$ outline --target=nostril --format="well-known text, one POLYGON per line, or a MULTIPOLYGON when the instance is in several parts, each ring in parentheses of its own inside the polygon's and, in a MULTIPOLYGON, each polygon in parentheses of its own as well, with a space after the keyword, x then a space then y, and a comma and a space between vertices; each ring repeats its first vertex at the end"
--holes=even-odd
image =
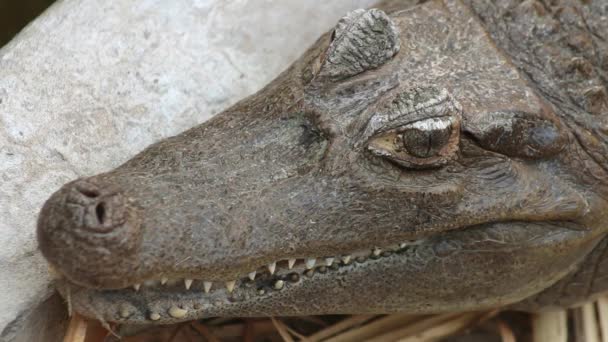
POLYGON ((75 194, 77 198, 85 199, 95 199, 101 196, 101 192, 100 188, 96 185, 92 183, 85 181, 77 181, 74 185, 75 194))
POLYGON ((140 260, 135 257, 142 240, 142 222, 140 210, 137 203, 124 195, 124 190, 112 183, 89 178, 75 181, 65 185, 51 196, 44 204, 37 222, 37 238, 41 252, 53 266, 57 267, 66 278, 75 279, 94 287, 99 285, 105 279, 115 279, 114 274, 123 274, 122 268, 133 270, 139 264, 127 260, 140 260))
POLYGON ((106 206, 104 202, 101 202, 97 204, 95 208, 95 212, 98 222, 102 225, 103 225, 106 217, 106 206))
POLYGON ((87 197, 91 198, 95 198, 99 196, 100 195, 99 191, 91 189, 78 189, 80 193, 87 197))
MULTIPOLYGON (((67 184, 48 201, 48 206, 56 211, 57 220, 62 222, 54 225, 67 229, 72 234, 88 234, 92 232, 96 234, 102 234, 112 232, 115 239, 118 234, 117 230, 129 230, 124 225, 130 225, 128 220, 138 220, 136 210, 123 194, 122 189, 115 185, 100 182, 96 180, 86 179, 67 184)), ((125 234, 135 234, 135 232, 125 232, 125 234)))

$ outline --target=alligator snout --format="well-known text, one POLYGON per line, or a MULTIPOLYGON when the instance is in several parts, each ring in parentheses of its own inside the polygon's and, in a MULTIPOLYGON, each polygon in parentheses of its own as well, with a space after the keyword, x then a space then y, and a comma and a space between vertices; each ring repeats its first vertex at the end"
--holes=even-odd
POLYGON ((80 179, 64 186, 47 201, 42 210, 45 214, 39 219, 37 232, 41 250, 51 263, 69 278, 74 274, 81 278, 83 274, 88 275, 88 283, 97 283, 117 267, 124 267, 135 253, 141 239, 140 225, 137 210, 121 190, 117 186, 90 179, 80 179))

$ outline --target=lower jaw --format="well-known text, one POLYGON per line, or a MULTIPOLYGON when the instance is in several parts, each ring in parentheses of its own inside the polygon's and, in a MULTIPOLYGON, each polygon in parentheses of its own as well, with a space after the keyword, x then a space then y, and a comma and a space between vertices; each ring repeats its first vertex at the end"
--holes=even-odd
POLYGON ((215 316, 248 316, 377 313, 405 312, 422 313, 488 308, 517 302, 546 288, 576 268, 577 264, 593 247, 596 241, 588 232, 572 230, 549 224, 533 224, 539 240, 525 243, 517 239, 508 242, 530 228, 530 224, 505 223, 481 225, 431 238, 411 244, 349 260, 333 260, 330 266, 320 264, 310 270, 301 265, 292 269, 279 269, 276 273, 259 275, 253 281, 242 279, 231 293, 224 288, 205 293, 202 283, 184 291, 182 285, 144 287, 137 292, 130 290, 93 290, 74 285, 65 280, 58 280, 58 288, 75 310, 87 316, 105 321, 139 324, 152 323, 168 323, 215 316), (547 265, 537 263, 543 257, 550 260, 547 265), (472 260, 483 260, 486 265, 472 264, 472 260), (503 236, 499 244, 492 236, 503 236), (558 250, 563 254, 550 255, 558 250), (532 270, 521 266, 532 265, 532 270))

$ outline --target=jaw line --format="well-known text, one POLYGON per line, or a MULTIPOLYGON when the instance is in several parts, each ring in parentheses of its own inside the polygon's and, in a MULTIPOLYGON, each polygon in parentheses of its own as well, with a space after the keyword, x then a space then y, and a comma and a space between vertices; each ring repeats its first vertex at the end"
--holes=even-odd
MULTIPOLYGON (((58 281, 58 287, 63 294, 71 293, 73 298, 78 298, 73 304, 78 310, 82 309, 90 315, 101 316, 108 320, 130 323, 141 323, 154 321, 158 323, 169 323, 198 318, 220 312, 236 312, 234 308, 244 305, 251 301, 268 301, 285 295, 290 289, 296 288, 307 282, 324 282, 330 285, 335 274, 347 274, 357 269, 364 272, 366 268, 393 258, 415 255, 418 248, 435 246, 442 241, 450 241, 450 239, 437 240, 431 237, 400 246, 395 250, 384 250, 376 254, 371 249, 367 257, 352 258, 346 262, 335 257, 331 267, 320 262, 311 270, 307 270, 303 262, 292 269, 278 267, 272 276, 269 272, 259 273, 253 282, 245 278, 238 280, 234 291, 230 292, 220 283, 214 284, 215 289, 205 294, 203 282, 194 282, 189 290, 185 290, 183 281, 167 286, 142 286, 138 292, 132 288, 116 290, 95 290, 77 286, 65 279, 58 281), (78 293, 86 294, 84 296, 74 295, 78 293), (103 313, 98 312, 101 306, 103 313)), ((558 241, 577 236, 588 235, 586 231, 558 226, 548 225, 547 229, 558 229, 555 236, 558 241)), ((489 223, 443 232, 444 236, 455 232, 493 225, 489 223)), ((409 258, 403 258, 410 263, 409 258)))
MULTIPOLYGON (((192 297, 207 296, 208 304, 204 305, 193 304, 191 308, 184 308, 185 305, 175 304, 167 310, 148 310, 148 314, 143 320, 147 322, 154 321, 158 323, 170 323, 184 320, 190 309, 195 310, 208 310, 214 307, 221 307, 248 300, 254 297, 262 300, 288 290, 292 286, 298 286, 301 282, 318 280, 325 281, 317 277, 330 277, 333 272, 349 272, 349 269, 365 267, 367 263, 382 263, 382 259, 414 252, 417 247, 424 245, 427 238, 418 240, 405 242, 385 249, 375 248, 368 252, 364 251, 355 252, 345 257, 335 258, 329 267, 326 260, 319 261, 314 267, 310 268, 306 265, 306 261, 291 268, 277 269, 274 274, 267 273, 261 274, 252 281, 247 278, 239 279, 236 288, 230 292, 226 287, 205 292, 204 283, 200 282, 199 286, 192 285, 187 291, 184 287, 184 279, 169 281, 164 285, 158 283, 148 287, 141 285, 136 289, 132 287, 114 290, 94 289, 80 286, 63 277, 56 279, 57 289, 70 301, 74 294, 82 292, 87 292, 104 297, 108 302, 123 303, 117 306, 118 321, 129 323, 142 323, 142 320, 132 317, 134 310, 124 303, 127 298, 139 297, 140 301, 149 302, 160 297, 170 297, 179 298, 175 302, 187 303, 192 301, 192 297)), ((82 302, 69 303, 90 312, 97 311, 87 304, 81 306, 82 302)))
POLYGON ((384 248, 375 247, 346 254, 327 257, 303 258, 286 258, 260 267, 256 270, 234 280, 205 282, 199 274, 185 277, 168 277, 160 276, 146 280, 121 288, 99 288, 82 285, 57 271, 55 267, 49 265, 49 269, 57 282, 65 286, 108 293, 128 293, 136 296, 144 291, 179 295, 193 292, 197 293, 211 294, 216 291, 223 292, 227 298, 232 296, 234 291, 228 289, 232 286, 223 286, 234 281, 234 286, 238 290, 240 284, 250 289, 253 285, 258 288, 268 288, 281 287, 275 284, 278 280, 294 283, 294 277, 310 277, 316 273, 324 274, 329 270, 335 270, 355 264, 363 264, 368 261, 380 259, 423 244, 427 238, 422 238, 418 240, 408 240, 399 244, 390 245, 384 248), (212 283, 212 289, 207 289, 205 283, 212 283))

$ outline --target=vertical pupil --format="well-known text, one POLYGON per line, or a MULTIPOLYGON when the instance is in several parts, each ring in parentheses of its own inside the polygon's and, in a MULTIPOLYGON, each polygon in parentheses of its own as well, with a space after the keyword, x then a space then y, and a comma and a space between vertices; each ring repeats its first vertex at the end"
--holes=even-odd
POLYGON ((403 146, 410 155, 419 158, 428 158, 436 156, 444 146, 448 143, 451 133, 451 128, 448 127, 443 129, 425 130, 414 128, 409 128, 401 133, 400 138, 403 146))

